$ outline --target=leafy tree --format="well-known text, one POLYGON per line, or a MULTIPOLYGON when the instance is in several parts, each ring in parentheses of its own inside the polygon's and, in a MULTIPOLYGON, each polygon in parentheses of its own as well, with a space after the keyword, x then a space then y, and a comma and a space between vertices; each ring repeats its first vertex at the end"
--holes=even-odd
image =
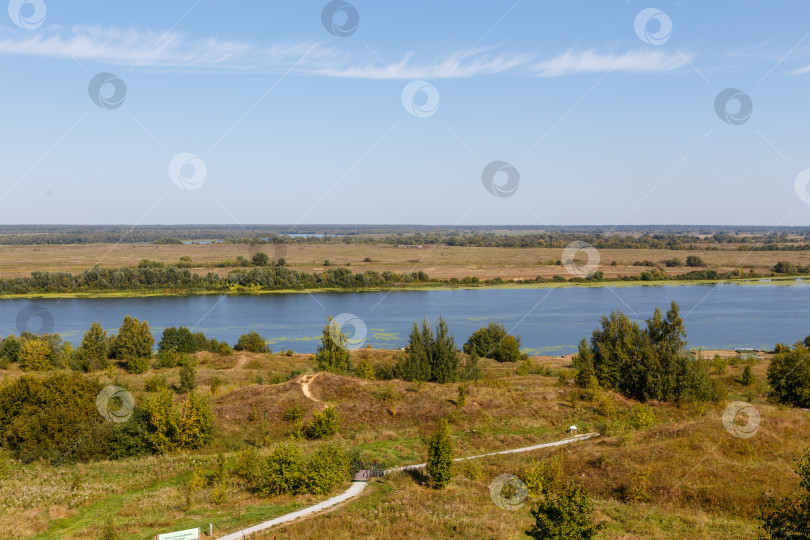
MULTIPOLYGON (((169 327, 164 329, 160 342, 158 344, 158 353, 172 351, 180 353, 194 353, 201 349, 206 348, 207 343, 203 343, 202 348, 198 341, 196 335, 191 333, 189 329, 185 327, 169 327)), ((203 333, 203 341, 207 341, 205 339, 203 333)))
POLYGON ((599 384, 606 388, 613 388, 628 396, 641 401, 652 399, 668 401, 717 399, 724 389, 713 385, 708 375, 706 362, 700 359, 692 360, 685 355, 686 334, 677 303, 673 302, 665 316, 657 308, 643 331, 621 312, 613 312, 610 317, 602 317, 601 329, 594 331, 591 341, 591 352, 595 375, 599 384))
POLYGON ((194 390, 197 386, 196 375, 196 368, 192 359, 190 358, 183 362, 180 372, 180 389, 181 393, 188 393, 194 390))
POLYGON ((15 458, 27 462, 43 459, 53 463, 68 463, 79 460, 103 458, 107 451, 105 443, 108 424, 96 410, 96 397, 103 387, 97 379, 73 373, 62 372, 40 377, 26 375, 0 388, 0 442, 15 458))
POLYGON ((794 274, 799 272, 799 270, 795 264, 790 262, 784 261, 780 261, 771 269, 776 273, 794 274))
POLYGON ((405 349, 405 357, 397 367, 398 376, 406 380, 415 381, 426 381, 442 383, 458 381, 460 377, 459 356, 454 339, 444 319, 439 317, 434 333, 426 319, 422 321, 420 326, 414 323, 409 338, 409 343, 405 349))
POLYGON ((508 334, 496 345, 492 357, 499 362, 516 362, 525 356, 520 351, 520 339, 508 334))
POLYGON ((328 323, 324 328, 322 334, 322 340, 316 351, 316 363, 317 369, 340 374, 346 374, 353 371, 353 367, 350 353, 347 346, 347 340, 340 327, 330 316, 328 319, 328 323))
POLYGON ((154 343, 154 338, 146 321, 141 322, 136 318, 127 315, 124 319, 117 335, 113 337, 111 347, 111 355, 115 358, 121 360, 128 360, 132 358, 140 358, 151 357, 154 343))
POLYGON ((270 350, 264 337, 254 331, 251 331, 247 334, 242 334, 234 347, 235 350, 259 353, 269 353, 270 350))
POLYGON ((191 390, 179 414, 179 436, 177 440, 177 447, 184 449, 199 449, 212 439, 214 428, 214 415, 207 398, 191 390))
POLYGON ((594 539, 605 524, 593 524, 592 517, 593 509, 589 494, 586 488, 575 487, 569 484, 561 494, 547 493, 544 499, 530 512, 536 523, 525 534, 535 539, 562 540, 594 539))
POLYGON ((798 497, 775 498, 770 494, 766 494, 765 501, 761 509, 759 518, 763 532, 762 537, 776 540, 801 539, 810 538, 810 449, 808 449, 798 461, 798 468, 800 491, 798 497))
POLYGON ((268 266, 269 258, 267 254, 262 252, 258 252, 251 258, 251 263, 255 266, 268 266))
POLYGON ((593 364, 593 355, 585 339, 582 339, 578 346, 578 352, 573 361, 574 367, 578 369, 575 378, 575 383, 582 388, 587 388, 593 385, 594 381, 598 384, 595 374, 593 364))
POLYGON ((108 366, 109 348, 109 340, 106 332, 97 321, 92 323, 89 330, 84 334, 82 342, 78 349, 74 353, 71 367, 79 371, 89 372, 104 369, 108 366))
POLYGON ((12 334, 5 338, 0 343, 0 361, 6 364, 19 362, 20 358, 19 358, 21 346, 20 340, 12 334))
POLYGON ((689 255, 686 259, 686 267, 704 267, 706 266, 702 258, 696 255, 689 255))
POLYGON ((795 348, 786 352, 780 352, 774 356, 768 368, 767 377, 773 393, 779 401, 799 407, 810 407, 810 349, 803 344, 797 343, 795 348))
POLYGON ((755 379, 750 365, 745 367, 742 375, 741 382, 743 386, 749 386, 755 382, 755 379))
POLYGON ((26 340, 22 345, 20 355, 23 368, 28 371, 40 371, 49 369, 51 365, 49 358, 51 350, 47 342, 38 338, 26 340))
POLYGON ((637 357, 637 348, 641 338, 641 332, 637 324, 633 322, 623 313, 615 311, 608 317, 602 316, 600 329, 594 331, 590 342, 595 374, 600 384, 606 388, 615 388, 623 378, 625 368, 634 364, 637 357))
POLYGON ((431 478, 436 488, 441 489, 445 488, 449 483, 453 475, 452 467, 453 453, 453 444, 449 426, 446 420, 442 420, 438 430, 427 442, 427 455, 426 472, 431 478))
POLYGON ((468 354, 474 352, 483 357, 489 357, 493 352, 496 345, 509 334, 501 323, 490 321, 486 326, 477 330, 468 338, 463 347, 463 351, 468 354))
POLYGON ((145 437, 153 451, 157 453, 164 453, 176 450, 180 432, 180 419, 174 407, 172 392, 165 388, 147 396, 143 403, 145 437))
POLYGON ((517 361, 520 357, 519 349, 520 347, 520 339, 509 335, 503 325, 494 321, 490 321, 487 326, 479 329, 474 332, 463 346, 463 351, 468 354, 475 353, 482 357, 486 357, 493 358, 499 361, 517 361))

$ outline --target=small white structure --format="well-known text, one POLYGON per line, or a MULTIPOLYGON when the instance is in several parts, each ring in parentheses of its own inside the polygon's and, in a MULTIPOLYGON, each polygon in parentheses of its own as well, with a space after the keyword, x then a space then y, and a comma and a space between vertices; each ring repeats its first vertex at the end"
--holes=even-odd
POLYGON ((571 435, 576 435, 577 431, 577 426, 573 425, 571 425, 568 429, 568 433, 571 435))

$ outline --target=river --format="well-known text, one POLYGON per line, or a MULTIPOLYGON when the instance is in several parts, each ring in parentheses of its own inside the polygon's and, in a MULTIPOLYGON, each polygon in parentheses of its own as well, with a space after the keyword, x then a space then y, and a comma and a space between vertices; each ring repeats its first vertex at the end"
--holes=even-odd
POLYGON ((563 354, 573 352, 579 340, 590 335, 602 315, 618 308, 642 324, 658 305, 665 311, 672 299, 679 303, 691 347, 716 348, 750 347, 771 349, 776 342, 792 343, 810 334, 810 284, 724 283, 707 285, 533 288, 498 288, 295 294, 174 296, 169 297, 0 300, 0 332, 3 336, 26 328, 33 332, 52 329, 77 346, 90 324, 96 320, 113 333, 127 314, 149 322, 157 342, 165 326, 186 326, 232 344, 248 330, 256 330, 266 338, 274 351, 290 348, 297 352, 314 352, 328 315, 352 314, 357 319, 343 328, 356 346, 369 342, 375 349, 404 347, 413 321, 444 316, 460 346, 473 331, 492 319, 503 323, 510 332, 521 335, 524 350, 531 354, 563 354))

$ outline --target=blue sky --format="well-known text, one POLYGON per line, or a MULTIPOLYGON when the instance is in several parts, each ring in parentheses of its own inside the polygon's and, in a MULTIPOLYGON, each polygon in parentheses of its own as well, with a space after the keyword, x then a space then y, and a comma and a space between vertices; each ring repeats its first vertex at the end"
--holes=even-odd
MULTIPOLYGON (((668 223, 810 225, 810 205, 795 179, 810 166, 808 143, 810 72, 810 9, 806 2, 678 2, 640 3, 633 1, 575 2, 355 2, 332 6, 337 34, 355 12, 360 22, 341 36, 331 34, 321 21, 327 2, 111 2, 11 0, 8 16, 0 16, 0 220, 4 223, 292 223, 545 224, 624 224, 668 223), (734 124, 719 118, 715 98, 728 87, 740 90, 753 109, 734 124), (485 190, 481 171, 494 160, 510 164, 520 177, 516 190, 485 190), (109 83, 91 100, 89 85, 99 73, 109 73, 126 86, 118 97, 109 83)), ((732 99, 723 110, 734 118, 741 103, 732 99)), ((507 179, 505 170, 491 180, 500 187, 507 179)))

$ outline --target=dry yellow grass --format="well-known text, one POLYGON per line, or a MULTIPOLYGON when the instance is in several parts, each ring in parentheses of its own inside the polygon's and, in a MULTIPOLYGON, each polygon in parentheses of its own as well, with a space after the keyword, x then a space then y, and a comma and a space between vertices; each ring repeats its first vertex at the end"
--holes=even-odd
MULTIPOLYGON (((566 479, 588 487, 594 497, 597 519, 607 524, 603 538, 743 538, 755 535, 755 516, 766 489, 787 495, 796 485, 791 463, 810 439, 810 414, 794 409, 782 409, 764 402, 766 360, 753 365, 757 384, 743 388, 738 382, 744 366, 732 363, 720 377, 729 389, 729 399, 751 400, 763 417, 759 431, 750 439, 736 439, 724 429, 721 418, 725 404, 649 404, 657 418, 652 427, 634 431, 627 420, 637 403, 607 391, 602 396, 613 404, 608 413, 596 403, 574 399, 575 389, 552 376, 516 375, 516 366, 483 359, 484 380, 465 383, 467 403, 463 408, 455 403, 458 385, 368 380, 322 373, 309 386, 314 398, 336 407, 345 421, 337 441, 391 466, 424 461, 423 437, 431 433, 441 418, 450 419, 457 456, 468 456, 562 439, 568 426, 575 423, 583 431, 601 431, 604 436, 556 450, 490 457, 460 467, 447 490, 438 491, 421 484, 419 475, 396 475, 374 481, 362 496, 330 512, 274 530, 258 538, 520 538, 531 522, 527 507, 515 513, 496 508, 488 496, 488 484, 501 472, 522 476, 531 461, 562 451, 566 479), (650 503, 625 502, 634 471, 650 467, 650 503)), ((255 381, 312 367, 312 355, 285 356, 242 353, 229 357, 198 353, 200 391, 207 395, 211 378, 219 377, 224 383, 213 399, 217 420, 218 439, 198 455, 154 457, 53 468, 43 464, 16 466, 0 484, 0 537, 98 537, 105 508, 131 539, 212 522, 220 535, 320 500, 311 496, 258 499, 232 479, 222 502, 217 502, 211 487, 198 490, 186 510, 182 485, 196 462, 210 468, 218 451, 230 456, 239 444, 284 441, 290 429, 282 414, 295 403, 310 413, 318 406, 304 396, 296 380, 269 385, 255 381)), ((179 378, 177 367, 135 376, 116 369, 114 379, 130 388, 138 400, 145 377, 158 374, 175 384, 179 378)), ((355 362, 364 357, 375 363, 394 361, 395 351, 354 350, 355 362)), ((569 367, 569 358, 535 357, 535 361, 558 371, 569 367)), ((4 374, 10 377, 20 376, 15 367, 4 374)))
MULTIPOLYGON (((499 277, 506 279, 533 279, 539 275, 549 278, 556 274, 568 275, 563 267, 554 265, 554 261, 561 259, 563 249, 425 246, 421 249, 404 249, 388 245, 315 244, 286 246, 284 256, 293 268, 310 272, 322 272, 324 259, 337 266, 349 264, 355 273, 370 270, 381 272, 388 270, 396 272, 426 271, 432 278, 444 279, 474 276, 484 279, 499 277), (363 262, 368 257, 373 262, 363 262)), ((233 259, 240 255, 249 259, 256 251, 263 250, 273 257, 274 245, 257 246, 221 244, 175 245, 95 244, 91 245, 0 246, 0 277, 26 276, 33 271, 56 271, 79 272, 98 264, 105 267, 134 266, 144 258, 173 264, 183 256, 190 256, 196 263, 208 263, 233 259)), ((752 252, 695 250, 691 251, 623 249, 611 250, 600 250, 601 269, 608 277, 639 274, 649 268, 632 264, 646 260, 662 264, 667 259, 678 258, 683 262, 688 255, 699 255, 713 270, 728 271, 738 267, 753 268, 758 272, 767 272, 777 262, 782 260, 804 265, 810 264, 810 252, 752 252)), ((192 271, 205 274, 210 271, 224 276, 233 268, 196 268, 192 271)), ((682 267, 664 269, 669 275, 676 275, 693 269, 682 267)))

